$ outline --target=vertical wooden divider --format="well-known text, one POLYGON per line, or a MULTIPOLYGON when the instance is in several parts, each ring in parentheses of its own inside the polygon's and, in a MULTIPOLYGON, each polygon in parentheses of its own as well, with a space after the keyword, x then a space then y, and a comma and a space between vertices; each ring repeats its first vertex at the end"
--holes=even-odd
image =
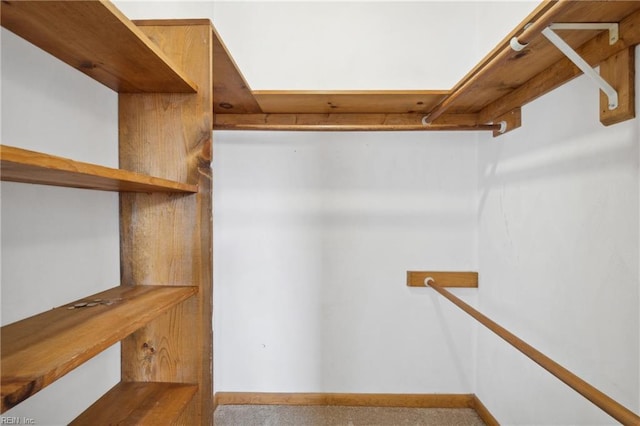
POLYGON ((619 99, 618 107, 613 110, 609 110, 608 105, 608 97, 600 90, 600 120, 603 125, 608 126, 631 119, 635 118, 635 46, 631 46, 604 60, 600 65, 600 75, 617 90, 619 99))
POLYGON ((198 384, 198 392, 184 412, 178 423, 192 425, 212 425, 212 187, 211 182, 212 120, 212 27, 209 21, 137 21, 143 32, 199 86, 197 94, 119 94, 119 152, 121 168, 199 185, 199 193, 190 195, 121 193, 120 198, 121 271, 122 285, 188 285, 198 287, 198 294, 122 341, 122 381, 149 382, 174 382, 198 384))

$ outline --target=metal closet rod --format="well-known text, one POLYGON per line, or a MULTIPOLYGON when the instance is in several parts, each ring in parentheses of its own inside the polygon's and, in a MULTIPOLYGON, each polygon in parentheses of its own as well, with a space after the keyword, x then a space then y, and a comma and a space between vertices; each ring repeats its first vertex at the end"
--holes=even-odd
POLYGON ((432 277, 427 277, 424 284, 430 287, 453 303, 500 337, 583 396, 611 416, 624 425, 640 425, 640 417, 616 401, 571 372, 536 349, 455 296, 448 291, 436 284, 432 277))
MULTIPOLYGON (((467 89, 487 74, 492 72, 506 61, 511 55, 513 51, 508 42, 505 47, 484 66, 471 76, 432 111, 424 117, 422 121, 425 126, 431 124, 451 107, 452 103, 463 94, 465 93, 467 89)), ((522 45, 526 45, 542 32, 542 30, 555 21, 557 17, 565 11, 570 5, 571 0, 558 0, 534 22, 526 26, 522 32, 515 40, 522 45)))

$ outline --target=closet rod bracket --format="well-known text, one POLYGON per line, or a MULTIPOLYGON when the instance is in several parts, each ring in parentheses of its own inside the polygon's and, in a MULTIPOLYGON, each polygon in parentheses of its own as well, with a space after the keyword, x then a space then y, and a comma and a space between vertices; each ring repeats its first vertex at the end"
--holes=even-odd
POLYGON ((617 108, 619 103, 618 92, 604 79, 567 43, 553 30, 600 30, 605 29, 609 30, 609 43, 613 44, 618 41, 619 36, 618 23, 597 23, 593 24, 587 23, 556 23, 542 30, 542 34, 587 76, 589 76, 606 95, 608 99, 608 106, 609 110, 613 110, 617 108))

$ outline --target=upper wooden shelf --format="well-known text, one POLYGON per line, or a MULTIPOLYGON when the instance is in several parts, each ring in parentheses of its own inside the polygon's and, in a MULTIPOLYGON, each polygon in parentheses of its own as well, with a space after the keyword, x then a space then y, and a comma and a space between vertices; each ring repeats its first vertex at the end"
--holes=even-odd
MULTIPOLYGON (((230 114, 340 114, 344 113, 373 114, 390 114, 399 113, 408 114, 425 113, 431 110, 450 93, 445 90, 437 90, 337 91, 252 91, 217 31, 213 29, 214 41, 213 45, 214 65, 213 75, 214 91, 214 102, 213 109, 215 114, 226 115, 228 119, 230 114)), ((365 125, 370 121, 381 121, 377 118, 365 119, 365 125)), ((275 120, 281 124, 283 120, 275 120)))
POLYGON ((154 426, 164 424, 175 424, 184 409, 198 390, 198 385, 193 385, 176 383, 140 382, 121 382, 113 388, 69 424, 73 426, 87 426, 112 424, 119 425, 143 425, 154 426))
POLYGON ((120 286, 2 327, 1 332, 1 380, 2 412, 16 405, 115 343, 121 340, 153 319, 197 293, 196 287, 139 286, 120 286))
POLYGON ((214 113, 261 113, 262 111, 257 103, 249 86, 229 52, 221 38, 214 27, 213 32, 213 97, 214 101, 213 108, 214 113))
POLYGON ((0 145, 0 178, 4 181, 9 181, 99 190, 129 192, 179 192, 194 193, 198 191, 197 185, 187 184, 118 169, 80 162, 64 158, 4 145, 0 145))
MULTIPOLYGON (((554 23, 619 23, 620 40, 611 46, 608 42, 608 34, 603 31, 558 31, 562 38, 579 53, 592 66, 599 65, 627 49, 640 43, 640 1, 575 1, 561 0, 543 2, 451 90, 402 91, 252 91, 218 36, 214 51, 215 56, 225 67, 215 68, 213 77, 218 95, 214 109, 214 129, 239 130, 439 130, 493 130, 495 135, 499 126, 492 123, 505 122, 507 131, 520 126, 520 107, 581 74, 580 70, 540 33, 544 26, 554 23), (523 51, 517 52, 511 49, 510 40, 515 36, 521 36, 530 22, 540 27, 523 51), (421 120, 426 116, 429 125, 424 125, 421 120)), ((633 111, 620 112, 620 121, 633 117, 633 111)), ((631 89, 622 95, 633 98, 631 89)), ((626 105, 634 105, 631 98, 626 105)))
MULTIPOLYGON (((581 1, 551 2, 543 3, 522 21, 520 25, 505 37, 497 47, 492 51, 453 88, 447 111, 451 113, 480 113, 493 103, 514 92, 519 93, 526 90, 532 99, 520 98, 521 101, 532 100, 563 83, 569 79, 555 80, 553 74, 569 75, 565 69, 570 69, 571 78, 580 74, 576 67, 566 59, 564 55, 541 34, 533 37, 524 50, 517 52, 511 49, 509 40, 522 33, 526 25, 541 19, 544 13, 555 12, 551 23, 620 23, 620 40, 613 45, 609 45, 607 33, 601 30, 557 31, 567 43, 583 55, 593 67, 617 52, 640 42, 639 1, 617 1, 581 1), (507 52, 503 60, 494 61, 500 52, 507 52)), ((514 102, 513 107, 523 106, 523 102, 514 102)))
POLYGON ((197 86, 192 80, 171 62, 166 55, 110 2, 103 0, 79 1, 24 1, 2 0, 1 21, 2 26, 105 85, 118 92, 180 92, 193 93, 197 91, 197 86))

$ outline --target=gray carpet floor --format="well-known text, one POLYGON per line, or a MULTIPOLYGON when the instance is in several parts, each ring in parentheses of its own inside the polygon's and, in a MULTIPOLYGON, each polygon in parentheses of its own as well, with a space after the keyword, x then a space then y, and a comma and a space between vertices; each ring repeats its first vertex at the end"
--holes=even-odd
POLYGON ((483 426, 484 423, 473 409, 395 408, 367 407, 309 406, 253 405, 222 405, 217 408, 214 414, 214 422, 216 426, 385 426, 425 426, 429 425, 440 426, 483 426))

